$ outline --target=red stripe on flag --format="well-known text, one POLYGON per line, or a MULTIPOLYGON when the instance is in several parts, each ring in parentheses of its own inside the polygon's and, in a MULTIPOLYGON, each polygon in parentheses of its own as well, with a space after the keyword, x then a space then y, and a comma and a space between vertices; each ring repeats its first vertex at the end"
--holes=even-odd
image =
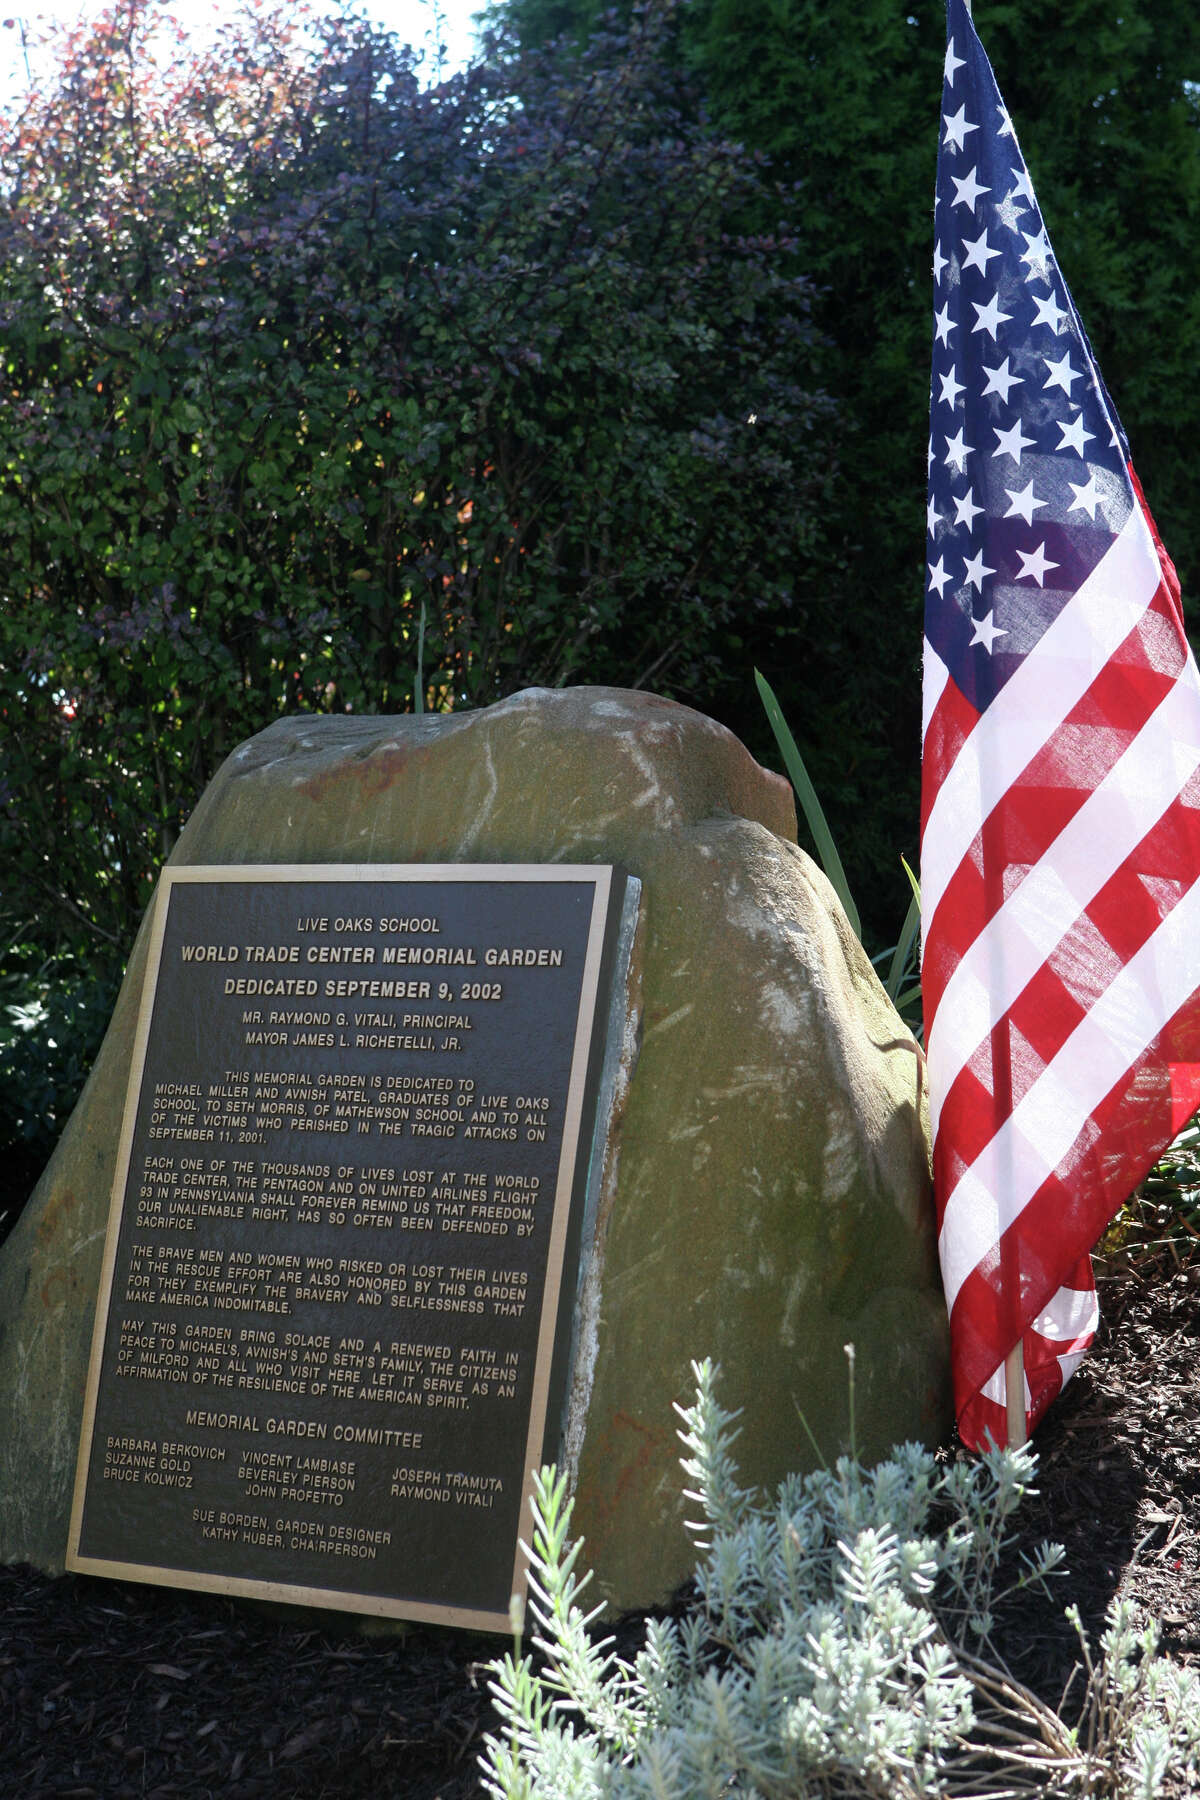
MULTIPOLYGON (((1089 1329, 1064 1338, 1049 1337, 1031 1326, 1024 1335, 1024 1374, 1031 1391, 1032 1411, 1039 1417, 1062 1390, 1063 1376, 1060 1358, 1084 1352, 1095 1337, 1094 1329, 1089 1329)), ((1085 1255, 1069 1274, 1065 1284, 1082 1293, 1094 1294, 1095 1286, 1090 1257, 1085 1255)))
MULTIPOLYGON (((978 1422, 983 1416, 976 1396, 997 1370, 996 1345, 1015 1345, 1027 1332, 1065 1281, 1061 1271, 1079 1263, 1073 1248, 1080 1243, 1092 1244, 1157 1159, 1172 1130, 1173 1095, 1171 1064, 1200 1062, 1200 1020, 1191 995, 1092 1114, 1069 1153, 1037 1191, 989 1255, 962 1283, 950 1317, 959 1431, 968 1446, 983 1448, 978 1422), (1020 1269, 1020 1284, 1000 1282, 1001 1267, 1020 1269)), ((1051 1395, 1032 1414, 1031 1427, 1036 1424, 1051 1395)))
MULTIPOLYGON (((953 681, 948 680, 929 719, 924 738, 923 759, 936 769, 944 771, 952 765, 980 717, 978 710, 963 694, 953 681)), ((933 789, 926 781, 922 788, 922 806, 921 833, 923 838, 927 811, 933 800, 933 789)))
MULTIPOLYGON (((1023 770, 1016 770, 1001 802, 992 811, 952 877, 928 926, 922 972, 923 1001, 930 1032, 944 988, 959 960, 995 912, 991 889, 981 873, 985 867, 1021 872, 1037 863, 1124 753, 1177 678, 1187 655, 1173 627, 1170 594, 1161 583, 1144 617, 1097 676, 1082 699, 1023 770)), ((940 776, 936 763, 923 789, 928 798, 940 776)))
POLYGON ((1171 1136, 1175 1138, 1200 1108, 1200 1063, 1177 1063, 1171 1065, 1172 1113, 1171 1136))
MULTIPOLYGON (((1200 770, 1126 861, 1111 877, 952 1081, 940 1111, 934 1154, 939 1229, 952 1190, 1004 1120, 993 1099, 993 1069, 1003 1065, 1013 1107, 1058 1054, 1096 996, 1155 932, 1170 909, 1162 898, 1167 885, 1182 893, 1200 862, 1200 770)), ((1195 1098, 1183 1121, 1200 1105, 1200 1075, 1198 1071, 1195 1098)), ((1185 1086, 1181 1081, 1175 1113, 1184 1102, 1185 1086)))
POLYGON ((1164 544, 1135 469, 1131 461, 1126 465, 1138 504, 1152 536, 1160 568, 1167 587, 1179 635, 1183 637, 1186 631, 1182 605, 1181 587, 1175 565, 1164 544))
POLYGON ((981 1451, 989 1447, 1001 1448, 1007 1444, 1007 1409, 981 1394, 974 1397, 970 1403, 969 1425, 973 1434, 968 1443, 981 1451))
MULTIPOLYGON (((1027 1391, 1027 1428, 1032 1430, 1032 1421, 1040 1419, 1062 1390, 1064 1384, 1063 1357, 1077 1357, 1085 1352, 1094 1340, 1094 1330, 1088 1330, 1065 1340, 1052 1339, 1030 1328, 1024 1333, 1022 1374, 1027 1391)), ((988 1440, 1000 1447, 1007 1442, 1007 1408, 984 1391, 963 1397, 963 1416, 975 1447, 982 1448, 988 1440)), ((1089 1258, 1084 1258, 1069 1278, 1069 1285, 1078 1292, 1095 1294, 1095 1286, 1089 1258)))
MULTIPOLYGON (((1171 886, 1179 896, 1200 864, 1200 769, 1179 796, 1097 894, 981 1043, 947 1090, 936 1137, 955 1144, 954 1177, 976 1159, 1001 1122, 991 1098, 991 1070, 999 1062, 1003 1039, 1011 1083, 1011 1101, 1015 1106, 1069 1038, 1092 1002, 1157 929, 1169 910, 1163 890, 1171 886)), ((943 1198, 952 1193, 952 1168, 942 1163, 936 1183, 943 1198)))

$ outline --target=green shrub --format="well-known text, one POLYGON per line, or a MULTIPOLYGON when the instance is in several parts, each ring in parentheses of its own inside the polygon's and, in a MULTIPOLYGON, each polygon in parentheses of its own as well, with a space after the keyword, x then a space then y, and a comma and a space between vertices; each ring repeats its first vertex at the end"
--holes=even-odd
POLYGON ((0 979, 0 1140, 6 1147, 0 1184, 0 1240, 6 1234, 51 1154, 87 1076, 109 1021, 117 987, 116 978, 92 975, 67 958, 31 968, 28 955, 11 957, 12 966, 0 979))
POLYGON ((498 40, 471 70, 425 92, 395 39, 346 14, 300 31, 288 6, 249 8, 214 50, 156 72, 149 47, 159 0, 124 0, 69 44, 55 81, 0 123, 0 847, 4 907, 48 954, 67 946, 114 965, 127 950, 156 870, 222 755, 281 712, 386 712, 483 704, 528 683, 617 682, 702 698, 715 682, 741 689, 747 644, 820 629, 793 597, 829 469, 828 407, 815 390, 809 285, 796 270, 788 207, 750 155, 685 116, 682 76, 661 57, 661 27, 606 37, 569 70, 498 40), (748 234, 741 221, 765 207, 775 223, 748 234), (420 644, 425 691, 412 693, 420 644))
MULTIPOLYGON (((845 1457, 834 1469, 785 1480, 769 1505, 738 1486, 732 1416, 716 1402, 714 1367, 696 1364, 697 1402, 682 1414, 688 1494, 702 1513, 694 1599, 682 1620, 650 1621, 644 1650, 630 1663, 588 1632, 601 1610, 583 1611, 578 1544, 568 1545, 570 1506, 563 1477, 544 1470, 537 1485, 529 1591, 542 1672, 518 1653, 492 1665, 491 1688, 504 1728, 486 1741, 487 1790, 501 1800, 729 1800, 738 1795, 780 1800, 803 1796, 877 1796, 878 1800, 958 1793, 1151 1795, 1160 1792, 1169 1757, 1177 1770, 1200 1770, 1200 1679, 1155 1657, 1155 1632, 1135 1632, 1126 1608, 1115 1602, 1097 1665, 1083 1644, 1088 1680, 1081 1720, 1071 1729, 988 1656, 1001 1559, 1012 1546, 1011 1520, 1035 1470, 1029 1449, 944 1465, 920 1446, 905 1445, 872 1471, 845 1457)), ((1043 1583, 1061 1560, 1061 1548, 1044 1544, 1022 1563, 1014 1586, 1043 1583)))

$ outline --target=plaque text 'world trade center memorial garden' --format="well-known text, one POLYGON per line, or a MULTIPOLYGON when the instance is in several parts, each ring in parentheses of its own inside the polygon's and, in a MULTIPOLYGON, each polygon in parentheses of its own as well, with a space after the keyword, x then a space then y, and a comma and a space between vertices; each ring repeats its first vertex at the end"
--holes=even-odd
POLYGON ((510 1594, 524 1589, 517 1546, 530 1482, 561 1395, 580 1184, 589 1144, 589 1065, 595 1062, 619 880, 608 866, 343 866, 178 868, 165 871, 159 893, 106 1244, 67 1563, 81 1571, 494 1629, 508 1627, 510 1594))

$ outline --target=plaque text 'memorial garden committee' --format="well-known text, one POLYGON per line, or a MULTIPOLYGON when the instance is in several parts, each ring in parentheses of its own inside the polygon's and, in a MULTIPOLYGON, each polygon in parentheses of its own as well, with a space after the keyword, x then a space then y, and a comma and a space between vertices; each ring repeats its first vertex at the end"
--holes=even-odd
POLYGON ((516 1545, 531 1469, 541 1458, 573 1223, 571 1199, 586 1147, 587 1087, 606 939, 617 887, 609 867, 437 866, 168 869, 159 895, 107 1241, 68 1556, 76 1570, 500 1629, 522 1584, 516 1545))

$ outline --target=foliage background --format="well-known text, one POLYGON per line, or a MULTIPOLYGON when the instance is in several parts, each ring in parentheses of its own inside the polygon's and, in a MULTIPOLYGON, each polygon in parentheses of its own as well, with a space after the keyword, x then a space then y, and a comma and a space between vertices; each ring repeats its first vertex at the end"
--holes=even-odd
MULTIPOLYGON (((941 0, 684 0, 676 12, 671 54, 691 71, 715 126, 769 156, 775 177, 798 185, 800 258, 815 286, 820 376, 839 413, 838 466, 823 519, 821 572, 835 602, 811 672, 782 667, 770 672, 846 854, 852 888, 883 942, 896 926, 877 900, 900 851, 915 853, 923 549, 917 515, 924 496, 928 408, 932 187, 945 34, 941 0)), ((1200 527, 1192 470, 1200 416, 1200 14, 1184 0, 1134 0, 1115 9, 1103 0, 978 0, 974 15, 1025 153, 1052 240, 1132 445, 1138 469, 1196 620, 1200 527)), ((531 43, 561 35, 567 55, 600 22, 604 0, 502 0, 494 7, 531 43)))
POLYGON ((8 1133, 44 1155, 79 1079, 79 1034, 99 1017, 88 990, 117 974, 162 859, 219 760, 278 713, 478 706, 522 686, 578 680, 659 687, 703 705, 738 688, 748 659, 777 660, 777 641, 814 629, 793 574, 809 560, 832 456, 831 409, 814 376, 810 296, 781 194, 749 154, 705 128, 655 21, 603 34, 572 64, 497 40, 477 67, 429 91, 390 37, 344 15, 301 37, 287 11, 257 11, 207 56, 180 55, 164 78, 149 62, 150 0, 128 0, 67 48, 57 88, 34 97, 0 137, 0 537, 4 608, 0 618, 0 858, 11 1005, 0 1073, 8 1133))
MULTIPOLYGON (((65 43, 59 77, 0 126, 0 1005, 0 1135, 23 1146, 20 1186, 54 1142, 160 861, 220 757, 279 712, 478 705, 526 683, 581 680, 652 686, 716 714, 772 759, 750 672, 758 663, 775 685, 840 844, 870 940, 893 938, 907 898, 897 859, 915 851, 929 326, 929 223, 944 31, 937 0, 679 0, 603 14, 597 0, 495 0, 496 37, 473 69, 424 92, 394 41, 345 15, 304 38, 295 16, 262 0, 209 56, 181 46, 164 75, 146 54, 158 0, 120 0, 106 23, 65 43)), ((1188 595, 1200 562, 1200 528, 1190 477, 1200 395, 1200 18, 1181 0, 980 2, 976 15, 1022 140, 1047 220, 1188 595)))

